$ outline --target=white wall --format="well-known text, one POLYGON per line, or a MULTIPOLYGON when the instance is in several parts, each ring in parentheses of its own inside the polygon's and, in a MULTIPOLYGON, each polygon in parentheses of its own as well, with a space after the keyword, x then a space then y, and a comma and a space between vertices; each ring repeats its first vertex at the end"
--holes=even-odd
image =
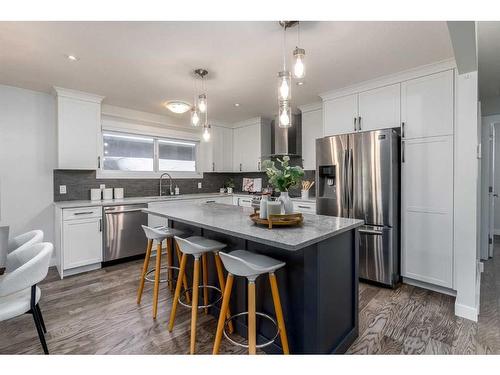
POLYGON ((478 90, 477 71, 456 76, 456 106, 455 139, 454 207, 454 243, 455 265, 454 269, 455 287, 457 294, 455 305, 455 314, 476 321, 479 309, 479 290, 477 240, 477 225, 478 195, 477 190, 480 185, 478 179, 479 162, 477 157, 478 133, 478 90))
MULTIPOLYGON (((486 127, 490 124, 496 122, 499 124, 495 126, 495 146, 494 175, 495 175, 494 184, 495 193, 499 193, 500 185, 500 115, 493 115, 491 116, 483 116, 482 119, 483 126, 486 127)), ((500 200, 496 198, 495 202, 494 215, 494 226, 495 234, 500 235, 500 200)))
POLYGON ((6 86, 0 85, 0 225, 10 225, 11 236, 33 229, 40 229, 44 231, 46 241, 54 242, 53 179, 53 170, 56 164, 56 108, 55 99, 52 95, 6 86))

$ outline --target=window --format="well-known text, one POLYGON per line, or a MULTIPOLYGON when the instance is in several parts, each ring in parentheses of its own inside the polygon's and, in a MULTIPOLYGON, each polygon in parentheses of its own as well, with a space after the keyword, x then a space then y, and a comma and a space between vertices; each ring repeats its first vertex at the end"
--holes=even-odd
POLYGON ((179 172, 196 172, 196 157, 198 142, 179 139, 170 139, 147 136, 113 132, 103 132, 103 170, 108 171, 156 172, 172 171, 179 172))

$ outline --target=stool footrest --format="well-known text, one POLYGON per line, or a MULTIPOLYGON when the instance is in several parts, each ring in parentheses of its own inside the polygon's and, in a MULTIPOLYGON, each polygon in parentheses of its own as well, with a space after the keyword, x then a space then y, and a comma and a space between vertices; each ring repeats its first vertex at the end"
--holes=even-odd
MULTIPOLYGON (((151 268, 146 274, 144 278, 146 281, 155 283, 154 282, 154 278, 150 278, 150 274, 155 272, 156 270, 156 268, 151 268)), ((171 266, 163 266, 159 268, 161 269, 159 270, 166 269, 170 269, 178 271, 181 269, 179 267, 171 266)), ((164 283, 170 281, 167 279, 161 279, 161 277, 159 283, 164 283)), ((177 278, 172 278, 172 282, 176 282, 177 278)))
MULTIPOLYGON (((198 305, 198 309, 202 309, 211 307, 215 305, 220 301, 222 300, 222 296, 223 294, 220 288, 216 287, 212 285, 200 285, 199 284, 198 289, 208 288, 209 289, 215 290, 218 294, 218 298, 214 301, 206 305, 198 305)), ((186 297, 182 295, 178 298, 178 303, 183 306, 189 308, 193 307, 192 306, 192 305, 185 302, 182 300, 186 297)), ((183 292, 192 292, 193 288, 189 287, 183 292)))
MULTIPOLYGON (((225 321, 223 332, 224 336, 233 344, 240 347, 247 348, 248 350, 249 346, 248 345, 234 340, 230 336, 227 332, 227 327, 229 323, 236 318, 240 316, 248 315, 248 312, 245 311, 231 316, 227 319, 225 321)), ((256 348, 263 348, 270 345, 275 342, 276 339, 279 335, 280 331, 277 323, 275 319, 269 315, 261 312, 256 312, 256 315, 263 317, 270 321, 276 328, 276 332, 273 338, 268 341, 261 344, 256 345, 256 348)))

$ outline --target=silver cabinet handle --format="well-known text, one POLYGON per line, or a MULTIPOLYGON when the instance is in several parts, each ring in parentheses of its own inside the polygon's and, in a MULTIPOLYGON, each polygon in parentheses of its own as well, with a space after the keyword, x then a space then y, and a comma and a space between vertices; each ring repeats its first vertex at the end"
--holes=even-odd
POLYGON ((401 137, 404 138, 405 138, 405 122, 402 122, 401 129, 401 137))
POLYGON ((212 165, 212 171, 215 171, 215 162, 213 162, 212 165))
POLYGON ((262 170, 261 169, 261 163, 259 160, 258 165, 258 171, 262 170))
POLYGON ((360 115, 358 118, 358 130, 361 130, 361 124, 362 118, 360 115))
POLYGON ((401 162, 404 163, 405 163, 405 141, 402 141, 401 146, 402 144, 401 157, 401 162))
POLYGON ((240 163, 239 168, 240 171, 242 171, 242 163, 240 163))
POLYGON ((216 201, 214 200, 209 200, 204 203, 216 203, 216 201))
POLYGON ((102 219, 99 219, 99 232, 102 232, 102 228, 103 230, 102 225, 102 219))
POLYGON ((101 158, 102 157, 98 156, 97 165, 98 163, 98 169, 102 168, 101 167, 101 158))
POLYGON ((354 117, 354 131, 358 130, 357 129, 357 119, 358 118, 354 117))
POLYGON ((92 212, 94 211, 89 211, 87 212, 80 212, 74 213, 75 216, 80 215, 86 215, 94 213, 92 212))
POLYGON ((312 209, 312 207, 307 206, 303 206, 299 205, 296 207, 306 209, 312 209))

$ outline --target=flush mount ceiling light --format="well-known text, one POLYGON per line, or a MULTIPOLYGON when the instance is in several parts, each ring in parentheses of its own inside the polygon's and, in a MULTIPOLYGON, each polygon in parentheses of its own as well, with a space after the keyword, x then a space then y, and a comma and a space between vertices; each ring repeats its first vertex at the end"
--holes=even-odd
POLYGON ((177 114, 181 114, 185 113, 190 110, 192 106, 190 104, 183 101, 175 100, 171 100, 173 101, 169 101, 164 104, 166 108, 172 112, 177 114))

